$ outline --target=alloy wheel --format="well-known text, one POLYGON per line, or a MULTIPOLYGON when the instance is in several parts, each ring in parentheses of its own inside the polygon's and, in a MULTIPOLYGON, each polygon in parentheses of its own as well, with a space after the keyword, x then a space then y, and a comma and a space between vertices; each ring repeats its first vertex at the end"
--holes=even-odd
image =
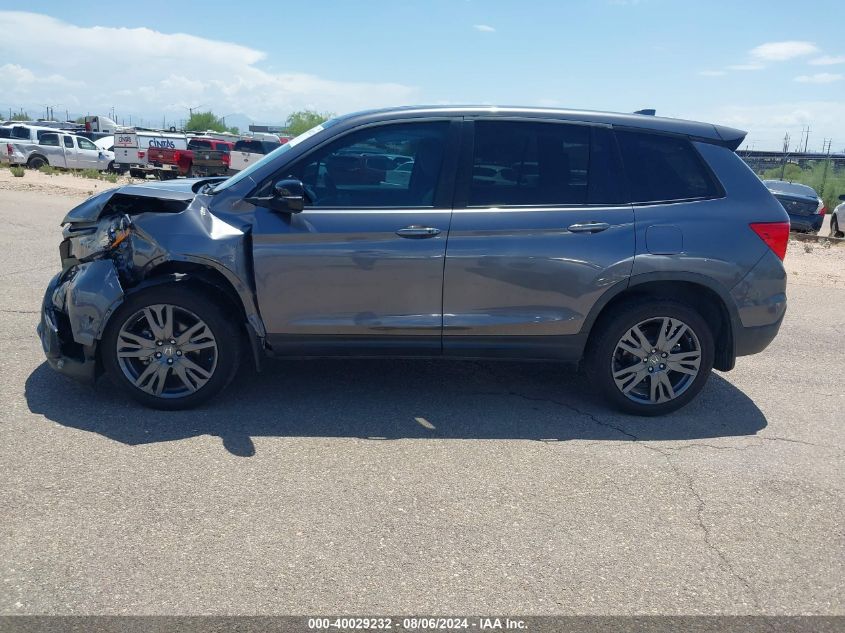
POLYGON ((160 398, 180 398, 196 392, 210 380, 217 366, 218 356, 218 345, 211 330, 204 321, 191 311, 171 304, 156 304, 142 308, 129 317, 123 324, 117 336, 116 351, 118 363, 125 377, 138 389, 160 398))
POLYGON ((628 399, 641 404, 658 404, 674 400, 691 386, 699 372, 702 356, 701 345, 694 331, 683 321, 670 317, 655 317, 640 322, 628 330, 616 344, 611 362, 612 377, 617 387, 628 399))

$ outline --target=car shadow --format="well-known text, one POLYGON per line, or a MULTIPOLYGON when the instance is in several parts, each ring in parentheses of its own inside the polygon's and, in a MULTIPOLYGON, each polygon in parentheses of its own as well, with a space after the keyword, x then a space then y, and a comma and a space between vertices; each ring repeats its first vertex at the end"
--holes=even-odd
POLYGON ((251 457, 256 451, 251 438, 263 436, 318 437, 350 437, 376 440, 415 439, 512 439, 550 441, 584 440, 609 441, 689 440, 707 438, 754 435, 768 423, 751 399, 716 373, 696 400, 676 413, 658 418, 642 418, 618 413, 594 397, 585 377, 562 365, 541 363, 501 363, 484 361, 340 360, 293 360, 268 363, 263 372, 243 371, 224 393, 197 410, 170 412, 147 410, 125 397, 104 379, 94 388, 72 382, 42 363, 26 380, 25 395, 30 410, 62 425, 96 433, 131 446, 177 440, 203 435, 219 436, 230 454, 251 457))

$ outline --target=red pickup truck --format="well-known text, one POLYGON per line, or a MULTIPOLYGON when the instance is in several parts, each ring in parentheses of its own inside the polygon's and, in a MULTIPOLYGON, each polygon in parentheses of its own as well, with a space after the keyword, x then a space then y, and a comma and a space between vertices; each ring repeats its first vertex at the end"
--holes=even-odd
POLYGON ((174 178, 178 176, 207 175, 225 175, 229 168, 229 154, 234 144, 228 141, 219 140, 214 138, 194 138, 189 139, 187 150, 160 148, 148 148, 148 162, 154 169, 159 178, 164 179, 174 178))

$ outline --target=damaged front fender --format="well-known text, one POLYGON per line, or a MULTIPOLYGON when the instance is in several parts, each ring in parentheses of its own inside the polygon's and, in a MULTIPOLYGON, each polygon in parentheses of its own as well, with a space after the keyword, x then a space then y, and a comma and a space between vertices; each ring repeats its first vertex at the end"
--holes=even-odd
POLYGON ((78 265, 72 273, 69 280, 56 289, 53 299, 53 306, 67 314, 73 339, 81 345, 93 345, 101 336, 110 315, 123 302, 124 292, 114 263, 108 259, 100 259, 78 265))

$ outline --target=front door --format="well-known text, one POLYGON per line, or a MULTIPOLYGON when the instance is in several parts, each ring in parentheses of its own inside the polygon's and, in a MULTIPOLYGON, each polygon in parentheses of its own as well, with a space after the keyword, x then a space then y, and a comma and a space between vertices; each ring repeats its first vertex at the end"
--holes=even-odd
POLYGON ((360 128, 311 152, 261 186, 269 190, 275 180, 294 176, 304 182, 310 200, 301 214, 285 214, 257 207, 253 240, 255 275, 259 305, 270 343, 277 354, 349 354, 429 355, 441 352, 443 266, 451 212, 451 173, 454 169, 459 124, 446 121, 408 121, 360 128))
POLYGON ((444 277, 444 354, 460 356, 498 355, 543 358, 566 358, 579 353, 583 341, 577 340, 590 308, 606 290, 630 277, 635 249, 633 206, 626 203, 618 155, 610 128, 560 122, 497 120, 480 120, 467 124, 474 127, 474 147, 462 158, 461 183, 451 225, 444 277))
POLYGON ((103 160, 101 159, 102 153, 94 143, 83 137, 76 137, 75 139, 78 146, 78 155, 81 168, 88 169, 104 169, 103 160))

